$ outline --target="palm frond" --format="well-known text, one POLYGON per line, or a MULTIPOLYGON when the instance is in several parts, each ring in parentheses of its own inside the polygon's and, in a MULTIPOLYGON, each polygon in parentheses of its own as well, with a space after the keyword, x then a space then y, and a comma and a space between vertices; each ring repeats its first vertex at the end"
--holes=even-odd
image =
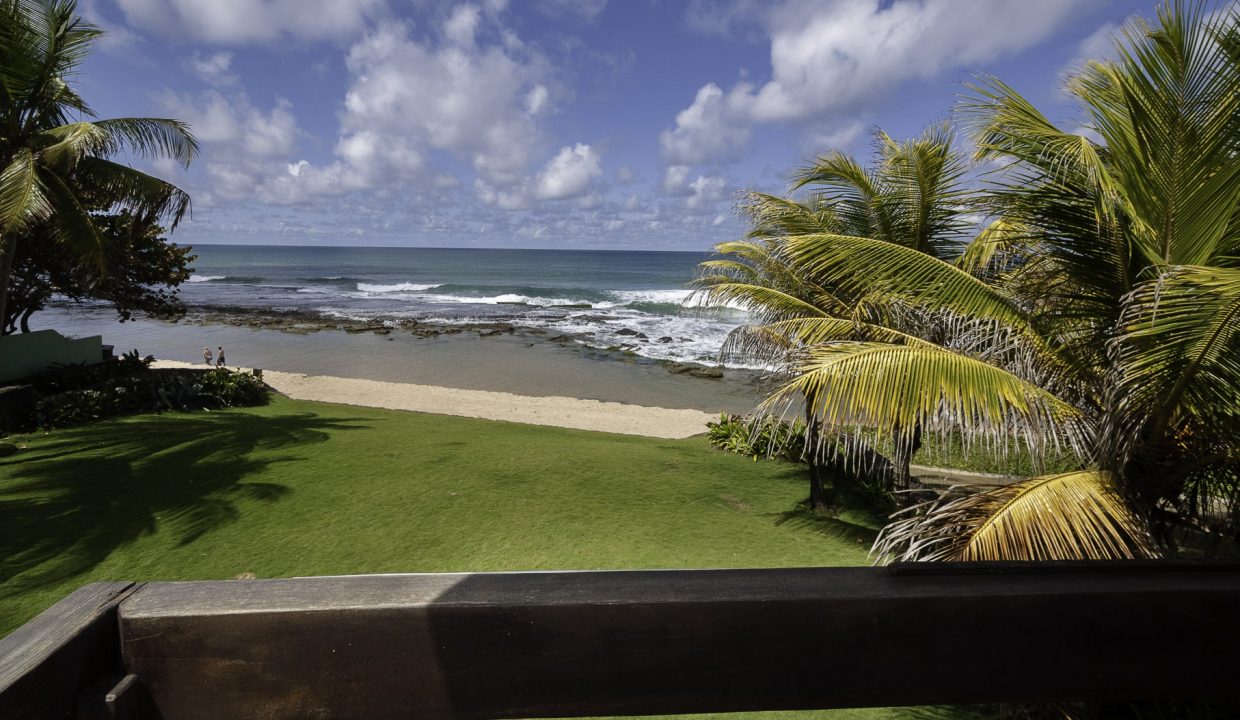
POLYGON ((860 427, 871 428, 879 437, 894 438, 906 429, 920 426, 931 432, 960 432, 968 442, 987 442, 1004 449, 1013 438, 1035 449, 1065 445, 1084 458, 1090 454, 1091 427, 1081 411, 1043 388, 994 365, 928 344, 901 345, 873 342, 837 343, 812 346, 805 350, 794 367, 795 376, 776 389, 759 407, 766 413, 786 413, 807 398, 813 398, 810 410, 828 432, 860 427))
POLYGON ((867 322, 854 318, 818 317, 804 317, 771 322, 766 327, 784 337, 795 340, 796 344, 803 347, 843 341, 874 342, 929 347, 938 347, 913 335, 885 326, 867 322))
POLYGON ((1028 479, 1020 483, 974 492, 952 492, 933 502, 908 509, 880 532, 871 553, 879 558, 899 562, 926 561, 1024 561, 1109 560, 1159 557, 1159 552, 1143 522, 1128 507, 1107 474, 1093 469, 1028 479))
POLYGON ((1240 270, 1190 266, 1170 268, 1157 279, 1139 286, 1128 298, 1122 332, 1111 346, 1115 377, 1112 393, 1111 420, 1117 425, 1110 434, 1131 449, 1132 443, 1158 443, 1174 418, 1211 427, 1225 436, 1240 432, 1240 326, 1240 270))
POLYGON ((164 157, 173 159, 183 167, 188 167, 199 153, 199 147, 187 124, 178 120, 162 118, 115 118, 95 121, 94 125, 110 135, 117 149, 125 148, 143 157, 164 157))
POLYGON ((125 206, 137 214, 167 219, 170 228, 174 230, 190 206, 190 196, 175 185, 127 166, 104 159, 90 156, 81 159, 77 165, 75 179, 89 190, 92 196, 106 204, 125 206))
POLYGON ((727 278, 720 278, 718 282, 707 279, 699 279, 697 287, 684 302, 684 307, 707 309, 732 308, 742 309, 758 317, 772 320, 803 316, 825 316, 825 312, 814 304, 783 291, 759 284, 734 282, 727 278))
POLYGON ((28 148, 19 148, 14 154, 8 165, 0 173, 0 229, 7 232, 24 227, 27 223, 49 217, 53 211, 53 206, 47 196, 38 168, 38 162, 34 153, 28 148))
POLYGON ((1016 328, 1029 329, 1029 324, 1015 299, 949 263, 913 249, 871 238, 836 235, 809 235, 787 238, 788 254, 820 285, 841 288, 858 295, 878 292, 898 296, 912 303, 951 310, 959 314, 988 319, 1016 328))
POLYGON ((102 272, 104 268, 104 250, 103 241, 87 209, 81 204, 75 191, 60 177, 53 173, 49 173, 46 179, 47 194, 56 211, 52 219, 53 237, 59 242, 73 249, 76 256, 82 259, 84 263, 102 272))
POLYGON ((738 206, 740 213, 748 218, 751 228, 749 237, 774 237, 812 233, 830 232, 836 221, 834 213, 828 209, 764 193, 750 192, 744 195, 738 206))
POLYGON ((42 132, 39 139, 47 144, 41 150, 43 162, 63 172, 71 171, 81 158, 88 155, 108 155, 115 151, 115 146, 111 135, 105 130, 90 122, 78 122, 52 128, 42 132))
POLYGON ((1021 237, 1028 232, 1009 219, 1001 218, 990 223, 966 245, 963 252, 954 262, 957 267, 973 275, 978 275, 990 267, 997 257, 1011 251, 1017 238, 1021 237))

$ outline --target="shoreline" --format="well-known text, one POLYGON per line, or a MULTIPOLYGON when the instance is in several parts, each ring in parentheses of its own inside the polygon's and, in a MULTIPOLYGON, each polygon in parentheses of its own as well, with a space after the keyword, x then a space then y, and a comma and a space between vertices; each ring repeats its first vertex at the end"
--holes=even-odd
POLYGON ((278 369, 285 372, 535 396, 566 397, 671 409, 690 409, 709 413, 750 411, 764 394, 762 373, 751 370, 673 364, 626 352, 593 347, 578 339, 502 323, 482 323, 448 326, 415 324, 387 325, 377 319, 367 321, 316 317, 295 313, 195 313, 177 323, 145 317, 119 324, 112 313, 102 308, 60 308, 37 314, 33 329, 53 328, 71 337, 98 335, 118 354, 136 349, 142 354, 199 365, 203 347, 225 346, 229 360, 239 366, 278 369))
MULTIPOLYGON (((304 336, 327 331, 337 331, 352 335, 370 334, 382 336, 405 334, 417 339, 431 339, 462 334, 489 337, 506 335, 533 341, 566 345, 579 344, 597 353, 614 355, 617 359, 629 357, 660 367, 672 374, 686 374, 696 378, 717 379, 728 373, 743 375, 754 371, 746 368, 726 367, 703 360, 669 360, 640 353, 642 346, 675 342, 672 336, 650 337, 634 328, 624 327, 617 334, 629 342, 606 346, 595 344, 594 332, 585 331, 556 332, 523 324, 519 319, 486 319, 464 318, 458 321, 404 317, 378 313, 370 317, 326 314, 322 312, 297 309, 258 308, 234 305, 190 305, 183 317, 162 322, 194 326, 217 325, 272 331, 298 336, 304 336)), ((611 318, 605 315, 588 315, 577 319, 584 322, 600 323, 611 318)))
MULTIPOLYGON (((262 378, 273 389, 293 399, 464 417, 667 439, 682 439, 706 433, 705 423, 717 417, 701 410, 667 408, 558 396, 532 396, 501 392, 296 373, 263 369, 262 378)), ((204 364, 160 359, 152 365, 158 368, 202 368, 204 364)), ((229 367, 234 370, 249 371, 253 368, 229 367)))

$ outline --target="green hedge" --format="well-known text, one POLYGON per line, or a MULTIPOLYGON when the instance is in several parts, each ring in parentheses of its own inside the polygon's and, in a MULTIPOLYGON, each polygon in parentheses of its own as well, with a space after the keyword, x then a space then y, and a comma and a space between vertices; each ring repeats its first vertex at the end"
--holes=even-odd
POLYGON ((117 378, 108 378, 88 388, 60 392, 43 398, 36 405, 37 422, 40 427, 49 428, 70 426, 110 417, 154 411, 211 409, 265 404, 269 395, 266 386, 255 376, 223 369, 205 370, 173 369, 145 369, 135 374, 117 378))

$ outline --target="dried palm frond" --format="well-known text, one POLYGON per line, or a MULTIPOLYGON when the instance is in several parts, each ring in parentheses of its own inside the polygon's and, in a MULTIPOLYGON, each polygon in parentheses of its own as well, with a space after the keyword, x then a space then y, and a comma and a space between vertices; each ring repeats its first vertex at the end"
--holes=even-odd
POLYGON ((1159 557, 1159 552, 1143 521, 1133 513, 1115 488, 1109 475, 1093 469, 1033 478, 1019 483, 976 491, 954 488, 939 499, 898 513, 897 519, 882 530, 871 552, 876 558, 897 561, 1027 561, 1131 559, 1159 557))

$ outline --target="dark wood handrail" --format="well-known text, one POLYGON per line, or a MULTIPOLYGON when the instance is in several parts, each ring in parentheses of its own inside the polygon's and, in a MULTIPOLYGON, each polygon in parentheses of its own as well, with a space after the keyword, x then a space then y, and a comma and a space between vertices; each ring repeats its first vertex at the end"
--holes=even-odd
POLYGON ((284 717, 381 718, 392 717, 489 718, 648 714, 1027 701, 1095 701, 1155 699, 1240 699, 1233 669, 1240 665, 1240 565, 1118 564, 930 565, 875 568, 446 574, 332 577, 258 581, 151 583, 134 587, 88 586, 0 643, 0 717, 57 717, 27 679, 64 664, 74 633, 62 618, 94 607, 94 623, 113 622, 121 650, 99 643, 78 648, 80 665, 104 670, 75 675, 83 706, 106 706, 113 716, 165 718, 284 717), (84 593, 96 599, 69 613, 62 606, 84 593), (117 601, 99 614, 97 599, 109 594, 117 601), (47 624, 60 616, 61 637, 47 624))

